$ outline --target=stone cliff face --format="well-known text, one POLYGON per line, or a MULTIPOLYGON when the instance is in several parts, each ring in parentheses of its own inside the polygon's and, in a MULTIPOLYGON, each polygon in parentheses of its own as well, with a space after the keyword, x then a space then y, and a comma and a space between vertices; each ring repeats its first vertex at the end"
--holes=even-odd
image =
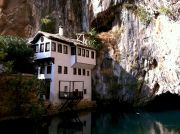
POLYGON ((75 32, 87 31, 94 26, 99 33, 99 37, 102 41, 104 46, 102 50, 98 53, 97 65, 93 72, 93 91, 95 98, 112 98, 124 100, 137 100, 142 102, 155 95, 168 91, 179 94, 180 92, 180 46, 180 2, 177 0, 114 0, 35 0, 7 0, 9 1, 0 0, 0 34, 7 34, 18 35, 24 37, 30 37, 36 33, 40 28, 40 19, 48 15, 56 19, 56 28, 59 24, 64 26, 66 36, 73 36, 75 32))
POLYGON ((55 28, 58 30, 58 25, 63 25, 65 30, 64 33, 68 36, 74 36, 74 34, 73 33, 82 31, 83 27, 82 26, 82 2, 78 0, 79 1, 67 0, 7 0, 0 0, 0 34, 3 35, 17 35, 23 37, 32 37, 39 29, 40 31, 40 22, 41 18, 48 16, 52 17, 56 20, 56 24, 55 28))
MULTIPOLYGON (((106 50, 108 50, 100 54, 103 55, 103 59, 99 59, 98 65, 95 71, 94 83, 95 83, 96 94, 100 93, 100 97, 115 97, 119 96, 121 100, 137 100, 142 102, 149 99, 156 94, 160 94, 168 91, 179 94, 180 90, 180 66, 179 68, 180 60, 180 35, 178 31, 180 30, 180 22, 179 13, 180 4, 177 0, 171 1, 150 1, 146 0, 142 1, 126 2, 120 1, 108 2, 104 0, 100 3, 101 9, 98 14, 96 9, 94 14, 97 14, 96 21, 98 25, 99 18, 103 18, 101 15, 108 10, 114 16, 110 24, 111 26, 111 33, 116 34, 113 36, 117 39, 117 43, 111 44, 106 42, 105 46, 108 46, 106 50)), ((97 26, 97 29, 101 29, 101 26, 97 26)))

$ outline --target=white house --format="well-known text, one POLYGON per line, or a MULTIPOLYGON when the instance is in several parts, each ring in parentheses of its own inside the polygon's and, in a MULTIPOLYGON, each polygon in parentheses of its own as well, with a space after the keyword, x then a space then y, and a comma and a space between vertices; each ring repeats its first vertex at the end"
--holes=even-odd
POLYGON ((37 64, 38 68, 38 79, 44 79, 48 87, 47 92, 46 99, 49 99, 52 104, 58 104, 62 102, 62 100, 74 97, 75 96, 87 100, 91 100, 92 89, 91 84, 91 71, 96 64, 96 51, 92 48, 77 40, 78 39, 73 39, 67 38, 63 36, 63 30, 60 26, 58 34, 52 34, 44 32, 39 31, 35 36, 30 42, 35 51, 34 59, 37 64))

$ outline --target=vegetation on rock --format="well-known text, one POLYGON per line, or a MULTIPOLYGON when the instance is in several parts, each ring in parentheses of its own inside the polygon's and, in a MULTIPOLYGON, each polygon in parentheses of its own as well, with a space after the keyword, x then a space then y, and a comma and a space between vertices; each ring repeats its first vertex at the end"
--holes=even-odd
POLYGON ((0 117, 4 116, 21 115, 21 116, 24 115, 36 116, 37 114, 41 114, 45 112, 44 106, 42 102, 42 100, 38 99, 39 92, 42 90, 44 90, 44 88, 41 83, 43 83, 42 82, 31 76, 25 76, 20 74, 16 75, 9 75, 3 74, 0 78, 0 92, 1 92, 0 96, 1 100, 0 105, 1 105, 0 110, 0 117))
POLYGON ((168 7, 162 6, 159 8, 159 12, 162 14, 168 15, 171 14, 171 11, 168 7))
POLYGON ((32 73, 34 70, 32 62, 33 52, 33 50, 32 49, 28 47, 27 42, 23 39, 18 37, 10 36, 0 36, 0 64, 4 65, 3 66, 3 68, 1 68, 1 72, 5 72, 22 73, 32 73))
POLYGON ((102 48, 102 44, 100 40, 98 39, 96 30, 93 28, 89 31, 88 35, 89 35, 87 42, 88 44, 89 45, 94 48, 98 50, 100 50, 102 48))
POLYGON ((55 31, 55 19, 51 17, 47 16, 41 19, 41 30, 45 32, 54 33, 55 31))
POLYGON ((137 16, 139 17, 141 22, 145 25, 148 25, 150 23, 151 19, 150 13, 149 12, 145 10, 146 9, 142 7, 138 7, 136 11, 137 16))
POLYGON ((29 48, 26 41, 18 37, 8 36, 0 36, 0 71, 1 75, 0 80, 0 92, 1 92, 0 96, 1 100, 0 105, 0 117, 9 116, 19 115, 21 116, 26 115, 35 116, 38 114, 42 114, 43 111, 44 113, 44 106, 42 102, 38 97, 42 91, 42 90, 46 90, 42 83, 44 81, 40 81, 33 77, 33 75, 25 75, 21 73, 31 73, 33 69, 32 59, 33 53, 33 49, 29 48))

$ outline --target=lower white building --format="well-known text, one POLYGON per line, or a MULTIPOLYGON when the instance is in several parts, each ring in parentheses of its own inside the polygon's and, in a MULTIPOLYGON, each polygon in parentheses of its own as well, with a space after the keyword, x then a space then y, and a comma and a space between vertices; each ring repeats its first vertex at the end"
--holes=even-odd
POLYGON ((96 64, 96 53, 95 49, 85 45, 79 41, 73 39, 65 38, 61 33, 61 28, 59 34, 52 34, 44 32, 39 31, 35 36, 30 43, 34 49, 35 53, 34 59, 37 65, 37 69, 38 79, 42 79, 46 81, 47 88, 46 91, 46 97, 51 103, 56 104, 63 102, 62 100, 66 99, 70 99, 77 98, 82 99, 91 100, 92 91, 91 82, 91 71, 96 64))

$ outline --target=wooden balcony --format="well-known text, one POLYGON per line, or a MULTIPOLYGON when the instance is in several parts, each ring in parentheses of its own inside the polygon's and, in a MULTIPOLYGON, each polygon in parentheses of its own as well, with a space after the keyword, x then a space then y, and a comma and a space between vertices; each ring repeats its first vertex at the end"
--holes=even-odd
POLYGON ((83 91, 79 91, 67 92, 61 92, 60 90, 59 94, 59 98, 62 99, 75 99, 73 100, 79 99, 83 99, 83 91))

